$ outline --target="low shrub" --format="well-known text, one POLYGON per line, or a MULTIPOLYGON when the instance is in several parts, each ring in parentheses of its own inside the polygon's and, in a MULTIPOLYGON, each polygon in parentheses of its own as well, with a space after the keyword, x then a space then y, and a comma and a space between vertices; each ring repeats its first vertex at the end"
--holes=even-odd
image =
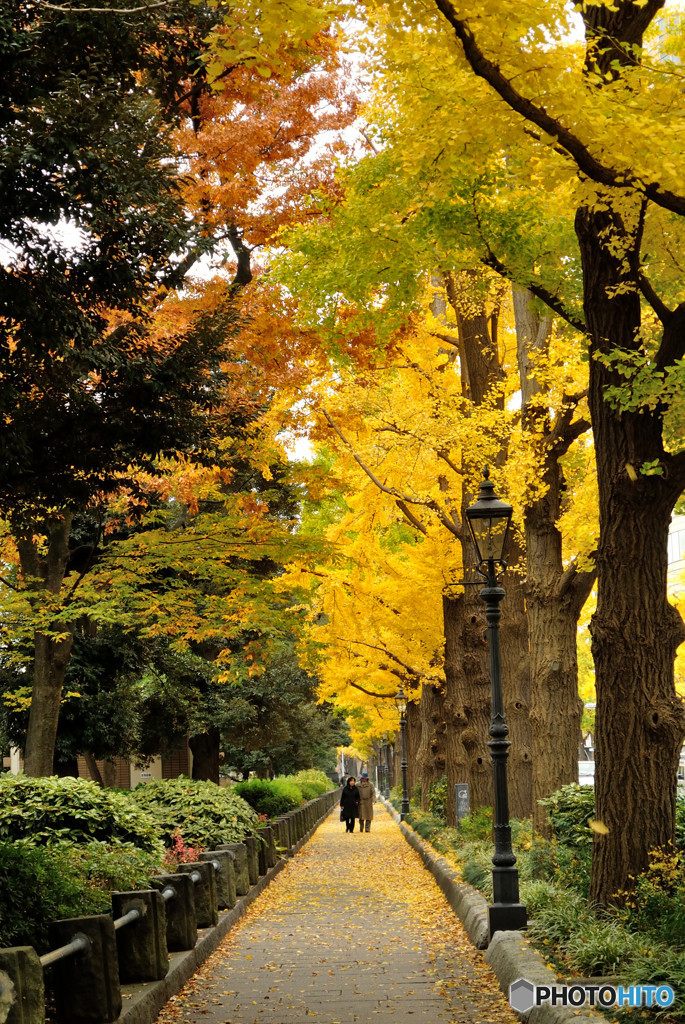
POLYGON ((137 787, 132 795, 139 806, 154 819, 167 847, 172 846, 175 835, 180 835, 185 844, 195 847, 210 848, 221 843, 239 842, 253 831, 259 816, 237 792, 235 788, 221 787, 209 781, 194 780, 181 776, 171 780, 153 780, 137 787))
POLYGON ((625 900, 616 915, 633 931, 647 934, 656 941, 685 948, 685 856, 672 844, 650 851, 648 868, 636 877, 634 888, 625 895, 625 900))
POLYGON ((627 962, 638 949, 641 941, 639 937, 631 933, 617 922, 588 915, 583 924, 582 928, 567 937, 561 948, 564 957, 572 971, 578 975, 588 977, 613 975, 623 971, 627 962))
POLYGON ((233 790, 259 814, 271 818, 288 812, 300 806, 303 801, 302 789, 291 779, 284 777, 279 777, 270 780, 257 778, 236 784, 233 790))
POLYGON ((445 827, 443 819, 430 812, 426 812, 418 810, 412 810, 406 815, 405 820, 421 837, 431 843, 435 843, 438 832, 445 827))
POLYGON ((155 822, 129 793, 101 788, 91 781, 70 777, 31 778, 2 773, 0 777, 0 840, 14 841, 33 846, 46 845, 61 841, 86 842, 93 840, 104 842, 114 841, 129 842, 146 852, 159 853, 161 849, 161 834, 155 822))
POLYGON ((586 900, 577 892, 559 885, 556 895, 556 899, 540 906, 534 921, 530 923, 529 934, 536 944, 544 946, 563 946, 569 938, 578 932, 582 933, 590 916, 590 911, 586 900))
POLYGON ((554 905, 564 894, 564 889, 553 881, 538 879, 533 879, 526 881, 522 880, 520 886, 520 894, 521 902, 526 906, 529 919, 536 919, 540 912, 554 905))
POLYGON ((402 788, 399 786, 395 786, 390 789, 389 794, 389 801, 396 811, 400 813, 402 801, 402 788))
POLYGON ((440 779, 432 782, 429 787, 428 796, 428 804, 430 812, 445 823, 446 819, 447 793, 447 779, 443 777, 440 779))
POLYGON ((180 833, 175 833, 170 846, 166 851, 164 858, 163 867, 166 872, 174 872, 180 864, 196 862, 203 849, 199 847, 190 846, 185 843, 180 833))
POLYGON ((669 984, 674 988, 675 1000, 669 1011, 668 1020, 679 1021, 685 1020, 685 950, 671 948, 668 943, 648 945, 641 943, 635 951, 622 974, 629 984, 669 984))
POLYGON ((493 812, 491 807, 482 807, 473 811, 469 814, 459 820, 457 827, 462 841, 479 841, 492 842, 493 830, 493 812))
POLYGON ((592 844, 592 831, 588 823, 595 818, 594 788, 571 783, 539 802, 545 807, 555 836, 560 843, 580 849, 589 849, 592 844))
POLYGON ((307 769, 288 777, 298 785, 305 800, 311 800, 329 791, 334 787, 331 781, 325 773, 316 769, 307 769))
POLYGON ((48 847, 31 847, 21 843, 0 843, 0 946, 33 945, 41 954, 49 949, 48 922, 58 919, 107 912, 111 909, 111 892, 147 888, 150 876, 161 869, 161 857, 143 852, 129 843, 112 843, 91 842, 78 846, 72 843, 54 842, 48 847))

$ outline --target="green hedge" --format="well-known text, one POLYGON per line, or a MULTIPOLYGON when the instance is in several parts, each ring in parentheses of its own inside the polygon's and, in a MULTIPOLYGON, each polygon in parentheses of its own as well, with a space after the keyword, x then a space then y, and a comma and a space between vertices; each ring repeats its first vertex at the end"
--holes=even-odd
POLYGON ((69 777, 31 778, 7 774, 0 775, 0 841, 21 841, 22 845, 37 846, 63 841, 85 843, 92 840, 129 842, 145 852, 160 853, 162 836, 155 822, 128 793, 101 788, 91 781, 69 777))
POLYGON ((295 809, 301 805, 303 801, 302 789, 295 782, 288 778, 283 777, 270 780, 256 778, 236 784, 234 791, 242 797, 259 815, 263 815, 270 819, 295 809))
POLYGON ((299 772, 292 776, 285 777, 291 779, 300 787, 304 800, 309 801, 333 789, 334 787, 327 775, 323 772, 315 769, 308 769, 299 772))
POLYGON ((281 776, 271 779, 262 779, 256 778, 235 784, 234 790, 255 809, 258 814, 273 818, 295 809, 305 802, 314 799, 333 788, 331 781, 323 772, 313 769, 309 769, 290 776, 281 776))
POLYGON ((132 798, 145 813, 153 819, 167 846, 171 845, 175 834, 180 834, 187 845, 206 848, 222 843, 239 842, 253 831, 258 821, 258 814, 236 793, 236 788, 220 787, 211 782, 191 779, 182 776, 172 780, 154 780, 138 786, 132 793, 132 798))
POLYGON ((71 843, 56 842, 48 846, 31 847, 24 844, 0 842, 0 947, 19 945, 32 945, 41 953, 48 950, 48 923, 58 919, 111 911, 111 892, 149 887, 149 877, 161 869, 161 857, 141 851, 129 843, 112 843, 92 842, 77 846, 71 843))

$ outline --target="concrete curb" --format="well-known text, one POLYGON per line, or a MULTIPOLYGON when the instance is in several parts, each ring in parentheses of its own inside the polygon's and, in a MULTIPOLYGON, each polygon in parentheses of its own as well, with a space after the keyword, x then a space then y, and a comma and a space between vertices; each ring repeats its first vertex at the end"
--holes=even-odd
POLYGON ((460 880, 458 874, 445 858, 438 853, 412 829, 400 820, 400 816, 393 806, 384 798, 380 798, 385 808, 399 825, 400 830, 409 844, 420 856, 425 866, 434 876, 437 883, 454 911, 459 918, 472 944, 480 950, 488 947, 488 926, 487 903, 484 897, 472 887, 460 880))
MULTIPOLYGON (((488 946, 488 931, 487 902, 484 897, 469 885, 459 880, 457 874, 447 861, 400 819, 400 815, 384 797, 378 797, 386 810, 397 823, 408 844, 418 852, 426 868, 432 873, 474 946, 485 951, 484 958, 493 971, 504 994, 508 997, 510 984, 523 978, 535 985, 555 986, 565 984, 545 962, 542 956, 532 948, 521 931, 497 932, 488 946)), ((546 1003, 523 1012, 515 1011, 520 1018, 528 1024, 595 1024, 605 1018, 591 1010, 580 1010, 546 1003)))
POLYGON ((288 859, 300 850, 311 837, 322 822, 338 808, 337 803, 319 818, 313 828, 293 846, 291 854, 285 859, 280 860, 262 876, 246 895, 240 897, 233 908, 220 914, 218 924, 212 928, 198 930, 198 940, 192 950, 170 954, 168 974, 160 981, 121 986, 123 1008, 117 1024, 153 1024, 160 1011, 172 996, 176 995, 198 969, 216 949, 231 929, 244 914, 249 906, 284 868, 288 859))
MULTIPOLYGON (((522 977, 534 985, 552 986, 565 984, 545 962, 542 956, 530 946, 522 932, 518 931, 496 932, 485 953, 484 958, 495 974, 503 992, 508 995, 510 985, 522 977)), ((590 1010, 575 1010, 571 1007, 553 1006, 549 1002, 524 1012, 515 1011, 521 1018, 530 1024, 570 1024, 574 1022, 581 1024, 595 1024, 600 1019, 607 1020, 590 1010)))

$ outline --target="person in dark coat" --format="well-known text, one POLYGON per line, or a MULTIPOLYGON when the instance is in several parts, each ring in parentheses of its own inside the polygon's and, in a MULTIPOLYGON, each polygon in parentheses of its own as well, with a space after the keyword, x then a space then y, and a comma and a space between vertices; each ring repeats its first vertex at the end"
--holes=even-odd
POLYGON ((345 821, 346 827, 346 832, 353 832, 355 821, 359 814, 360 795, 356 785, 356 781, 355 777, 349 777, 346 784, 342 790, 340 799, 341 819, 345 821))

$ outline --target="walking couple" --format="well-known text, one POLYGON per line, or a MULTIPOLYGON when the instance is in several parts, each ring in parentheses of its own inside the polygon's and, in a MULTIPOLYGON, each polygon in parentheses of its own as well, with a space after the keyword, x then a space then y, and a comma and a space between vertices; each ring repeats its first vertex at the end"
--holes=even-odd
POLYGON ((341 820, 346 822, 346 832, 353 832, 355 819, 359 818, 359 832, 369 832, 373 815, 373 804, 375 800, 375 790, 369 779, 367 772, 362 772, 357 786, 355 777, 350 776, 341 792, 340 802, 341 814, 341 820))

